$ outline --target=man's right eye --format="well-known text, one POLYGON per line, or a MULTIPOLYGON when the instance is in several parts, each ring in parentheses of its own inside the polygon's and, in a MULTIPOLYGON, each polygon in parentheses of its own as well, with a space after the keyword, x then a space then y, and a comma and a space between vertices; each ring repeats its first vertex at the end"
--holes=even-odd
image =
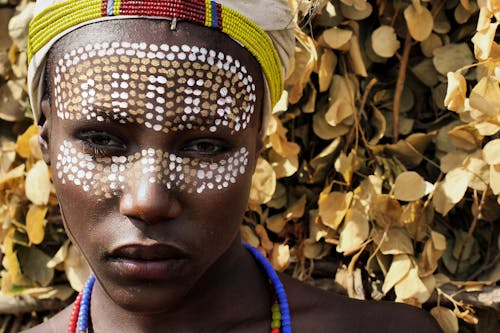
POLYGON ((126 148, 124 143, 117 137, 106 132, 100 131, 87 131, 79 134, 78 136, 84 145, 86 149, 89 149, 94 156, 101 156, 112 155, 118 151, 122 151, 126 148))

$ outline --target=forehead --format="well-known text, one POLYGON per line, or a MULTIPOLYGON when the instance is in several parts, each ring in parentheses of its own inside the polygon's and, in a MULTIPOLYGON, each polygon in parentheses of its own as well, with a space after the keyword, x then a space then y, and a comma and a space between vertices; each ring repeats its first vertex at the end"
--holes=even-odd
POLYGON ((132 123, 138 123, 157 131, 181 130, 197 126, 202 130, 216 131, 217 127, 224 126, 236 131, 246 128, 255 109, 256 95, 256 87, 253 77, 239 60, 220 51, 186 44, 152 44, 122 41, 89 44, 68 51, 57 60, 53 77, 55 92, 54 104, 59 118, 71 120, 103 120, 111 119, 132 123))

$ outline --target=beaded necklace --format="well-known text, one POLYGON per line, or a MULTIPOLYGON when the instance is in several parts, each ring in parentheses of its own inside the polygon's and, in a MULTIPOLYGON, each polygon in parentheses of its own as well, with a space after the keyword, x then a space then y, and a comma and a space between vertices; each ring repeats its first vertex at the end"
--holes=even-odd
MULTIPOLYGON (((274 289, 277 300, 271 307, 272 314, 271 329, 270 333, 292 333, 290 313, 286 294, 285 290, 276 272, 269 261, 255 248, 248 244, 243 243, 244 247, 252 254, 254 258, 261 266, 265 271, 274 289)), ((68 326, 68 333, 87 333, 90 305, 90 300, 93 287, 96 279, 93 273, 87 281, 83 289, 78 295, 74 303, 68 326)))

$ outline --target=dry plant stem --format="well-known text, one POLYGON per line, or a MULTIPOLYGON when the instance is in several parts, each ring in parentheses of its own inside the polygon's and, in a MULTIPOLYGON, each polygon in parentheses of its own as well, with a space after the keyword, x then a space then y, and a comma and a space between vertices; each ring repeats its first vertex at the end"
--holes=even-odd
POLYGON ((485 263, 472 275, 468 278, 469 281, 476 280, 479 276, 482 273, 494 267, 500 260, 500 252, 489 262, 485 263))
MULTIPOLYGON (((344 146, 344 152, 347 153, 347 149, 352 144, 354 134, 356 137, 355 150, 358 146, 358 140, 359 136, 358 134, 360 133, 365 146, 369 146, 364 133, 359 125, 359 119, 357 113, 354 114, 355 121, 355 125, 351 128, 344 146)), ((377 82, 377 78, 372 78, 367 85, 363 94, 359 109, 359 114, 363 114, 369 95, 372 89, 377 82)))
POLYGON ((21 328, 22 321, 23 317, 22 315, 18 315, 16 316, 11 329, 10 332, 12 333, 16 333, 20 332, 21 328))
POLYGON ((450 283, 448 283, 437 288, 436 291, 426 303, 432 306, 437 303, 453 304, 455 306, 462 308, 475 307, 485 309, 491 309, 496 311, 500 311, 500 304, 498 300, 492 303, 488 303, 483 300, 485 295, 494 294, 499 287, 493 286, 485 286, 479 291, 466 291, 450 283), (440 296, 443 296, 445 300, 440 299, 440 296))
POLYGON ((0 296, 0 315, 7 315, 5 314, 17 315, 31 312, 36 311, 41 311, 58 310, 62 308, 69 303, 54 299, 41 300, 31 297, 12 297, 0 296))
POLYGON ((403 93, 406 76, 406 72, 408 64, 410 52, 412 44, 412 39, 408 29, 406 36, 401 62, 397 80, 396 85, 393 106, 393 141, 395 144, 398 140, 399 128, 399 123, 400 109, 402 93, 403 93))
MULTIPOLYGON (((483 191, 483 193, 479 204, 477 209, 478 213, 473 215, 475 216, 474 217, 471 225, 464 241, 460 250, 460 252, 457 261, 457 265, 454 273, 455 277, 459 271, 460 266, 465 248, 467 244, 470 240, 475 229, 477 225, 479 213, 480 213, 484 205, 485 200, 487 191, 483 191)), ((474 194, 475 201, 477 201, 477 192, 475 189, 474 194)))

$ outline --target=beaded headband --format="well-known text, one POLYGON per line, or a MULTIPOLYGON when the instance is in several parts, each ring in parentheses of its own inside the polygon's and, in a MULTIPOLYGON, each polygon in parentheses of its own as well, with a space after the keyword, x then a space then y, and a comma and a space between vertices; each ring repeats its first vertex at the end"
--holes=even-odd
POLYGON ((174 25, 177 20, 191 22, 221 31, 240 43, 255 57, 261 66, 264 73, 266 86, 268 90, 271 106, 275 105, 279 99, 284 86, 280 57, 272 41, 265 31, 251 20, 233 9, 210 0, 158 0, 154 1, 140 0, 70 0, 57 3, 45 9, 31 21, 30 26, 28 53, 28 63, 31 63, 37 52, 41 50, 53 39, 67 30, 93 20, 122 16, 160 18, 171 19, 174 25))

